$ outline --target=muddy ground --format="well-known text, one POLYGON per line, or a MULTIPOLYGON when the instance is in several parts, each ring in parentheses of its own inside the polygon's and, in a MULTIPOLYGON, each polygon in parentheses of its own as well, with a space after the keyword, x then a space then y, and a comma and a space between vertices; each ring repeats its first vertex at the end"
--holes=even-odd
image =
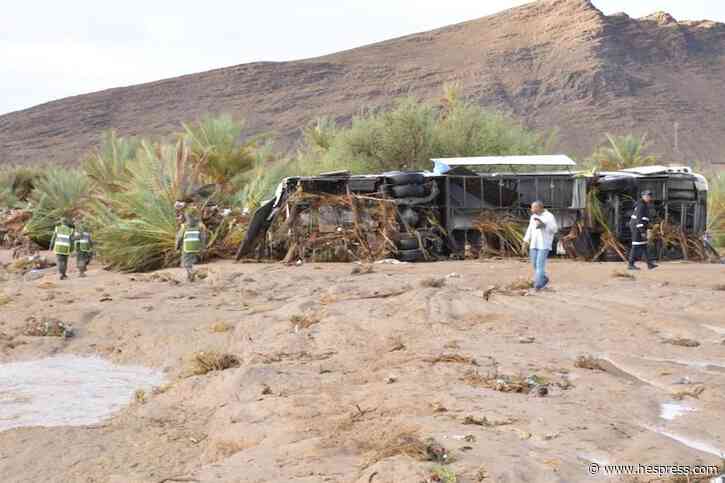
POLYGON ((93 266, 87 278, 59 282, 54 274, 29 282, 4 273, 0 287, 6 303, 0 307, 0 362, 34 359, 58 353, 99 355, 120 364, 140 364, 164 370, 168 382, 107 421, 86 427, 22 428, 0 432, 0 474, 3 482, 291 482, 420 483, 443 465, 463 482, 587 481, 589 463, 721 464, 717 452, 725 452, 725 270, 722 265, 665 263, 655 271, 638 272, 635 279, 614 276, 623 266, 556 260, 549 265, 554 289, 537 293, 488 291, 490 285, 506 285, 530 274, 528 264, 513 260, 375 265, 372 273, 353 274, 349 264, 307 264, 303 265, 214 263, 205 267, 208 277, 189 285, 178 268, 144 275, 110 273, 93 266), (75 326, 76 338, 22 336, 26 318, 55 316, 75 326), (238 356, 240 367, 190 376, 190 360, 196 351, 218 351, 238 356), (695 410, 671 420, 661 418, 661 403, 681 403, 695 410), (511 388, 504 376, 536 382, 519 392, 497 391, 511 388), (574 366, 578 356, 592 355, 592 368, 574 366), (432 451, 430 437, 446 450, 446 458, 432 451))

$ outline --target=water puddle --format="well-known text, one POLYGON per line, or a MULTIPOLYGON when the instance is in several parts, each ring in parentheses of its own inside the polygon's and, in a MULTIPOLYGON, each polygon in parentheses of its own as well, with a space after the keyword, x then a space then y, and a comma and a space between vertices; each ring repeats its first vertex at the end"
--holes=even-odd
POLYGON ((702 327, 706 328, 715 332, 722 335, 725 335, 725 328, 706 324, 702 324, 702 327))
POLYGON ((667 388, 656 382, 647 379, 637 374, 632 370, 627 368, 608 357, 603 357, 599 360, 601 366, 606 372, 629 381, 631 383, 648 385, 660 389, 667 390, 667 388))
POLYGON ((62 355, 33 361, 0 364, 0 431, 19 427, 38 426, 86 425, 96 423, 108 417, 129 403, 137 389, 149 389, 164 382, 164 374, 155 370, 138 366, 118 366, 98 357, 81 357, 70 355, 62 355))
POLYGON ((651 357, 640 357, 644 360, 667 363, 675 365, 680 365, 701 370, 719 372, 725 372, 725 364, 719 362, 701 361, 692 361, 651 357))
POLYGON ((612 375, 626 380, 632 383, 638 383, 650 384, 649 382, 637 376, 631 372, 626 370, 619 366, 612 360, 606 357, 603 357, 598 360, 599 365, 604 371, 612 375))
POLYGON ((646 428, 692 449, 717 456, 722 458, 725 453, 725 449, 718 448, 715 446, 709 443, 692 439, 688 437, 672 433, 659 428, 646 427, 646 428))
POLYGON ((676 402, 670 402, 666 403, 662 403, 661 406, 660 418, 670 421, 689 412, 697 411, 695 409, 682 403, 676 402))

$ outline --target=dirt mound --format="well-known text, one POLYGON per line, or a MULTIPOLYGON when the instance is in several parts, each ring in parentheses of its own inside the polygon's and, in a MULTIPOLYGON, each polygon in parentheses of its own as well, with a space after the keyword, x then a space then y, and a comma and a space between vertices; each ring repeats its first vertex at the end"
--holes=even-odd
POLYGON ((97 141, 100 130, 114 127, 123 135, 173 132, 182 120, 192 120, 210 112, 228 112, 249 118, 248 135, 271 130, 279 133, 282 147, 293 147, 300 134, 299 128, 313 117, 326 115, 345 123, 363 106, 387 106, 395 97, 411 94, 424 98, 437 98, 444 82, 459 82, 464 94, 487 107, 508 112, 532 127, 546 129, 556 126, 560 131, 560 150, 576 155, 588 155, 605 133, 647 132, 665 160, 698 160, 717 163, 725 147, 725 123, 720 116, 706 114, 725 111, 725 99, 717 93, 725 91, 725 25, 710 21, 680 22, 661 12, 637 20, 622 14, 604 16, 589 0, 543 0, 487 17, 318 58, 291 62, 245 64, 141 85, 108 90, 56 101, 0 116, 0 163, 74 162, 97 141))

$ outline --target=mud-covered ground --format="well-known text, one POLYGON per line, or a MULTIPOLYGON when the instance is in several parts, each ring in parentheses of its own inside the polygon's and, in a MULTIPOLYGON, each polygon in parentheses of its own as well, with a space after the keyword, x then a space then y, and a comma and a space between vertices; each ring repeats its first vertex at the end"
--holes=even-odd
POLYGON ((189 285, 177 269, 142 275, 110 273, 93 266, 88 278, 60 282, 54 274, 28 282, 6 272, 0 283, 0 362, 27 360, 60 353, 99 355, 119 364, 139 364, 164 370, 169 382, 108 420, 86 427, 22 428, 0 432, 0 474, 3 482, 294 482, 419 483, 431 478, 431 471, 447 468, 462 482, 589 481, 589 464, 722 464, 718 452, 725 452, 725 288, 724 265, 665 263, 655 271, 638 271, 634 280, 613 275, 623 266, 555 260, 550 265, 553 289, 537 293, 488 291, 490 285, 504 286, 530 274, 526 262, 500 261, 375 265, 372 273, 352 274, 353 264, 285 265, 216 263, 204 267, 209 276, 189 285), (190 377, 190 359, 197 351, 218 351, 238 356, 240 367, 190 377), (22 336, 27 317, 58 317, 76 328, 75 338, 22 336), (506 376, 546 385, 547 395, 536 385, 530 393, 496 391, 508 388, 506 376), (425 460, 431 437, 448 452, 444 463, 425 460), (662 403, 682 404, 692 410, 668 420, 662 417, 662 403), (591 356, 594 369, 574 366, 578 356, 591 356))

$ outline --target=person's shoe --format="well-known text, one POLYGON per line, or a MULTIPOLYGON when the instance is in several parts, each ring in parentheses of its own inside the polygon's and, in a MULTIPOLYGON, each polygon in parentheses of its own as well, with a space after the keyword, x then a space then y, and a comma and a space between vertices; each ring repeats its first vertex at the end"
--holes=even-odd
POLYGON ((652 264, 648 264, 648 269, 651 270, 652 270, 658 267, 658 265, 653 263, 652 264))
POLYGON ((86 273, 85 272, 81 272, 79 275, 80 278, 84 278, 86 277, 86 273))
POLYGON ((629 265, 628 268, 628 270, 633 270, 635 271, 640 270, 637 266, 633 265, 629 265))
POLYGON ((61 275, 60 278, 60 280, 66 280, 68 277, 65 275, 61 275))

